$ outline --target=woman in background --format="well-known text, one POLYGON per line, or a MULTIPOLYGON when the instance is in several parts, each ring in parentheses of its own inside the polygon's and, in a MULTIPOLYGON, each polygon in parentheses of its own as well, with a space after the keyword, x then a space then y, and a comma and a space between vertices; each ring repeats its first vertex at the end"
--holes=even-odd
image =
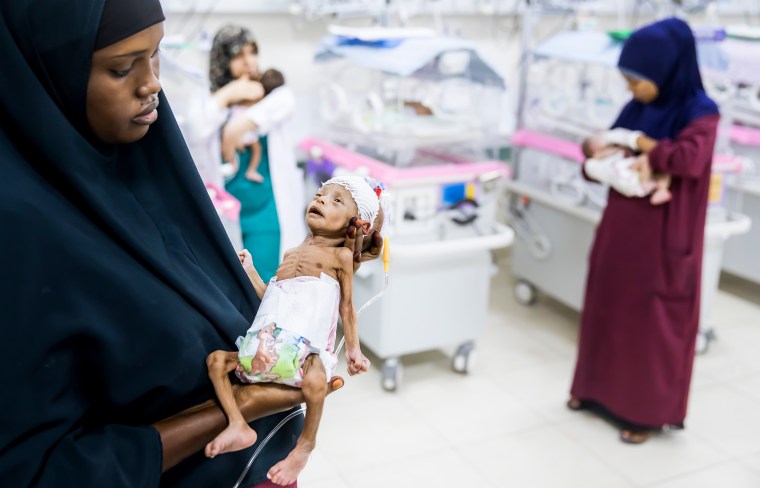
MULTIPOLYGON (((304 197, 303 175, 297 167, 293 145, 284 127, 295 110, 295 98, 288 86, 280 86, 263 98, 263 89, 255 104, 228 121, 223 129, 222 156, 225 161, 238 160, 238 171, 226 185, 227 190, 241 202, 240 222, 243 238, 243 246, 250 251, 263 279, 268 281, 274 274, 285 250, 297 246, 306 234, 303 223, 304 197), (258 169, 264 181, 256 182, 246 179, 245 174, 251 159, 250 148, 244 148, 244 134, 257 130, 261 147, 261 156, 258 169)), ((209 69, 211 88, 214 93, 222 92, 229 84, 247 80, 258 80, 260 73, 258 62, 258 46, 250 32, 245 27, 227 26, 218 31, 213 40, 209 69)))
POLYGON ((585 300, 582 315, 577 363, 568 406, 572 409, 597 407, 621 423, 621 441, 638 444, 647 440, 651 432, 667 426, 682 428, 685 420, 699 322, 702 255, 711 164, 719 117, 717 105, 705 95, 697 63, 695 41, 690 26, 674 17, 635 31, 624 45, 618 64, 634 97, 624 108, 611 130, 603 134, 606 144, 628 147, 642 154, 633 167, 647 180, 653 172, 671 175, 672 201, 656 207, 646 198, 627 198, 612 189, 591 250, 585 300))

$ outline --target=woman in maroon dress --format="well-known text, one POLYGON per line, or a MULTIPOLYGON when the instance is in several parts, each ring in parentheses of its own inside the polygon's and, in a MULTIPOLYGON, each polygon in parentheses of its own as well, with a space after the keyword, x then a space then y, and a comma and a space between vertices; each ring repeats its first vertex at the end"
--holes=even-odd
POLYGON ((639 443, 646 441, 651 431, 667 426, 682 428, 685 417, 698 328, 703 240, 712 157, 719 116, 717 106, 705 94, 698 69, 694 37, 689 26, 679 19, 667 19, 636 31, 627 41, 621 53, 618 66, 628 82, 633 98, 624 108, 612 129, 602 135, 607 143, 628 147, 643 154, 633 166, 645 177, 653 172, 671 174, 672 201, 655 207, 647 198, 628 198, 612 189, 591 250, 584 308, 582 314, 577 364, 568 407, 575 409, 593 407, 616 420, 622 427, 621 438, 624 442, 639 443))

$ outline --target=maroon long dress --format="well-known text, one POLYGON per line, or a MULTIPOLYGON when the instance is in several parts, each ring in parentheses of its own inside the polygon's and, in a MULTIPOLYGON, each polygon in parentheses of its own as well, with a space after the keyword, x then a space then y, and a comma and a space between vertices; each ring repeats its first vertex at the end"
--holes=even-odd
POLYGON ((581 324, 578 356, 571 395, 582 400, 594 402, 619 419, 635 425, 651 427, 682 425, 685 418, 699 322, 701 273, 704 233, 711 164, 719 115, 709 115, 695 120, 682 130, 674 140, 663 139, 649 155, 653 171, 672 174, 672 200, 664 205, 652 206, 647 198, 627 198, 612 189, 592 247, 581 324))

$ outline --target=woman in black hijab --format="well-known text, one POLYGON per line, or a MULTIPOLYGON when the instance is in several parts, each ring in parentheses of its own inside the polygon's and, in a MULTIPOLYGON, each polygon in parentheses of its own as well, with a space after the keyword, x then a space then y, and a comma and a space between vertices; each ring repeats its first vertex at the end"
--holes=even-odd
MULTIPOLYGON (((207 460, 198 451, 227 424, 215 403, 204 360, 209 351, 234 348, 234 339, 249 326, 259 303, 210 202, 158 83, 158 45, 163 34, 163 14, 158 0, 31 0, 0 3, 0 158, 3 176, 0 180, 0 254, 4 270, 0 285, 0 349, 5 364, 0 370, 0 388, 7 393, 0 412, 0 478, 5 486, 232 486, 250 455, 250 450, 207 460)), ((236 393, 248 420, 287 409, 303 401, 299 390, 240 388, 236 393)), ((266 470, 290 451, 301 427, 292 421, 262 453, 244 487, 265 479, 266 470)), ((259 432, 268 432, 285 414, 267 416, 253 426, 259 432)))

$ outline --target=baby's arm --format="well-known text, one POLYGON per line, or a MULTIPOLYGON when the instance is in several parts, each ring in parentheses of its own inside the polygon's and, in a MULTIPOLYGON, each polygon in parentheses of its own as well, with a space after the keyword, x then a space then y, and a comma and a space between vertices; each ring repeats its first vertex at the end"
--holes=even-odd
POLYGON ((352 289, 354 260, 352 251, 347 248, 340 248, 336 250, 338 262, 337 276, 340 287, 340 301, 339 310, 343 322, 344 334, 346 342, 346 352, 345 354, 348 365, 348 371, 351 376, 368 371, 370 363, 361 353, 358 335, 356 319, 356 313, 352 303, 352 289))
POLYGON ((240 261, 256 292, 257 296, 261 299, 266 291, 267 287, 254 266, 251 254, 245 249, 244 249, 238 253, 240 261))

